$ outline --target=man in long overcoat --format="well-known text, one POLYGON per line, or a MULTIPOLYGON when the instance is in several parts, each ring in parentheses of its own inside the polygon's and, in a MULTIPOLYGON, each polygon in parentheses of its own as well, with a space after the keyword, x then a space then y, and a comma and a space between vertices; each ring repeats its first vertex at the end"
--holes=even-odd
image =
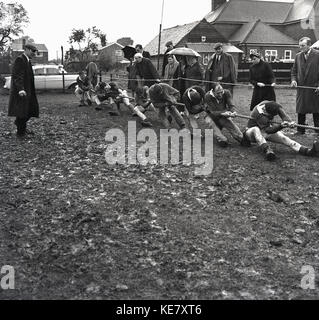
POLYGON ((134 57, 134 58, 136 62, 136 74, 138 79, 139 87, 147 86, 149 87, 156 83, 160 83, 160 77, 155 67, 152 63, 150 59, 146 58, 143 57, 141 53, 136 53, 134 57))
POLYGON ((24 49, 24 53, 18 57, 16 59, 13 65, 12 71, 10 95, 8 112, 8 116, 16 117, 15 124, 17 127, 17 135, 20 137, 32 132, 27 131, 27 123, 30 118, 39 116, 39 106, 36 95, 34 81, 34 77, 31 60, 35 55, 38 49, 32 44, 27 44, 24 49))
MULTIPOLYGON (((299 40, 299 45, 301 52, 296 55, 295 61, 292 70, 292 87, 303 86, 312 87, 315 89, 297 88, 296 107, 296 112, 298 115, 298 124, 304 125, 306 120, 306 114, 313 114, 314 127, 319 127, 319 51, 311 48, 311 39, 307 37, 304 37, 299 40)), ((306 129, 298 128, 297 134, 304 134, 306 129)))
MULTIPOLYGON (((224 83, 236 83, 237 77, 237 69, 232 55, 227 53, 223 52, 223 46, 221 43, 217 43, 214 48, 216 51, 212 56, 208 63, 205 74, 205 81, 219 82, 223 83, 223 88, 230 90, 231 93, 233 93, 233 86, 224 83)), ((212 89, 214 85, 213 83, 206 83, 206 92, 212 89)))
POLYGON ((250 110, 252 111, 256 105, 265 100, 270 101, 276 101, 276 95, 274 90, 275 84, 275 77, 272 69, 270 64, 262 60, 260 56, 257 52, 252 52, 250 56, 252 63, 249 68, 249 81, 254 87, 251 103, 250 110))

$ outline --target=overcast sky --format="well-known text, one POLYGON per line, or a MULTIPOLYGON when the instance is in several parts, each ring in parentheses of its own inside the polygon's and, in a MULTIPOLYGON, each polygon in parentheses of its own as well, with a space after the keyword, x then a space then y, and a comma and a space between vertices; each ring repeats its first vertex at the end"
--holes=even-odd
MULTIPOLYGON (((60 58, 60 48, 62 44, 65 48, 65 50, 69 48, 68 39, 73 28, 81 28, 85 29, 89 27, 95 26, 107 34, 107 42, 112 42, 122 37, 131 37, 135 43, 140 43, 144 46, 149 42, 158 34, 161 18, 162 0, 84 0, 44 0, 40 1, 30 0, 15 0, 22 4, 29 14, 30 22, 24 33, 34 39, 36 43, 45 43, 49 50, 49 59, 53 59, 57 57, 57 51, 60 58)), ((191 22, 202 19, 211 9, 211 0, 164 0, 164 5, 163 28, 167 28, 191 22)), ((12 0, 5 0, 8 4, 12 0)))

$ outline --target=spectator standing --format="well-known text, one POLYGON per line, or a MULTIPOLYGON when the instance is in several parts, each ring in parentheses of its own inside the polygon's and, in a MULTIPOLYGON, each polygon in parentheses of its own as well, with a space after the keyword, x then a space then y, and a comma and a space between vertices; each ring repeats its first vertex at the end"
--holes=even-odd
POLYGON ((128 89, 132 91, 132 96, 135 97, 135 94, 138 86, 137 75, 136 63, 134 62, 134 58, 131 58, 130 60, 130 64, 127 68, 128 74, 128 89))
MULTIPOLYGON (((205 80, 217 83, 217 82, 221 82, 224 89, 228 89, 233 96, 233 87, 232 83, 236 83, 237 77, 237 70, 234 59, 233 59, 232 55, 224 52, 222 43, 218 43, 214 46, 215 52, 212 56, 208 63, 205 74, 205 80)), ((206 92, 213 88, 213 83, 206 83, 206 92)))
POLYGON ((193 86, 198 85, 196 86, 201 85, 204 77, 204 71, 202 67, 199 62, 197 57, 189 56, 187 58, 187 64, 185 68, 185 79, 186 77, 185 84, 185 89, 187 89, 193 86))
POLYGON ((8 116, 16 117, 15 124, 17 128, 17 136, 20 137, 33 133, 27 129, 27 122, 32 117, 39 117, 39 106, 35 90, 33 69, 32 68, 31 59, 35 57, 37 49, 33 44, 26 44, 24 48, 24 53, 16 58, 13 64, 11 82, 12 82, 9 101, 8 116))
POLYGON ((272 101, 276 101, 276 97, 274 89, 275 83, 275 79, 274 74, 271 67, 269 63, 263 61, 258 53, 255 52, 250 54, 250 59, 252 60, 252 64, 250 67, 250 77, 249 81, 254 87, 250 108, 252 111, 256 105, 265 100, 272 101))
POLYGON ((166 50, 164 54, 162 70, 162 76, 164 77, 166 65, 168 64, 168 59, 169 57, 168 52, 169 52, 174 49, 173 43, 172 41, 168 41, 165 46, 166 46, 167 49, 166 50))
MULTIPOLYGON (((319 55, 319 51, 311 48, 311 39, 307 37, 304 37, 299 40, 299 45, 301 52, 296 55, 294 64, 292 69, 291 82, 292 87, 303 86, 314 87, 314 89, 297 88, 296 107, 296 112, 298 115, 298 124, 304 125, 306 120, 306 114, 313 114, 314 127, 319 127, 319 55)), ((306 129, 299 128, 297 130, 297 134, 304 134, 306 129)), ((319 134, 319 130, 315 133, 319 134)))
POLYGON ((159 77, 160 79, 160 77, 155 67, 152 63, 150 59, 146 58, 143 58, 142 54, 140 53, 136 53, 134 57, 136 64, 136 73, 139 85, 139 87, 147 86, 150 87, 154 84, 160 82, 159 77))
POLYGON ((168 58, 168 63, 165 68, 164 77, 166 83, 175 88, 178 89, 178 73, 179 63, 174 55, 169 55, 168 58))
POLYGON ((144 58, 152 59, 151 58, 150 53, 148 51, 144 51, 144 50, 141 44, 137 44, 135 47, 135 48, 137 52, 137 53, 141 53, 144 58))

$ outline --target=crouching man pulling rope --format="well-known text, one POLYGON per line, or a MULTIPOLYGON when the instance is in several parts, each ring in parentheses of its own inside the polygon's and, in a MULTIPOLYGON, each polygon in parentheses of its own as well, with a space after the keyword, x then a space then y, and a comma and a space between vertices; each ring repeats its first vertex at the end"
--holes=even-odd
POLYGON ((205 111, 206 110, 204 100, 205 95, 205 91, 199 86, 192 86, 186 90, 182 97, 182 102, 184 103, 185 107, 184 112, 187 117, 192 128, 193 129, 198 129, 198 124, 196 120, 196 118, 200 113, 205 111))
POLYGON ((204 119, 211 129, 213 129, 214 136, 219 146, 224 147, 228 147, 228 140, 222 132, 222 129, 225 128, 231 135, 231 136, 243 146, 249 146, 250 143, 244 137, 241 131, 237 125, 233 122, 231 118, 236 116, 235 108, 230 91, 225 89, 218 83, 213 86, 211 90, 206 93, 205 98, 206 106, 207 104, 206 112, 208 116, 204 119))
POLYGON ((267 142, 268 141, 285 145, 294 150, 294 151, 306 156, 315 156, 319 154, 319 142, 315 141, 313 144, 312 148, 308 148, 289 138, 282 133, 281 130, 288 127, 292 128, 296 126, 296 125, 285 112, 281 105, 273 101, 264 101, 255 106, 251 114, 246 129, 244 132, 244 137, 251 142, 256 142, 261 149, 265 154, 267 160, 270 161, 277 157, 267 142), (281 118, 283 122, 276 124, 272 122, 273 118, 278 115, 281 118))
POLYGON ((182 116, 178 110, 176 106, 181 105, 178 101, 180 99, 180 95, 179 91, 165 83, 158 83, 160 84, 155 84, 150 87, 149 92, 149 96, 152 103, 155 107, 159 109, 159 117, 166 129, 170 129, 170 122, 171 122, 168 118, 166 112, 167 108, 170 114, 174 118, 180 129, 184 129, 186 125, 184 120, 182 116))

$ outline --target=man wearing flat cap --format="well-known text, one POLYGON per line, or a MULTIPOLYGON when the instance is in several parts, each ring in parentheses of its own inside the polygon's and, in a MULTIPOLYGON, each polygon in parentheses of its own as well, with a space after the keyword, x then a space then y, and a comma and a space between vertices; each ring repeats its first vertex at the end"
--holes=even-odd
POLYGON ((32 68, 31 59, 35 57, 37 50, 34 44, 26 44, 24 47, 24 53, 16 58, 13 65, 12 70, 11 84, 9 104, 8 112, 8 116, 12 117, 16 117, 15 124, 17 128, 17 136, 22 137, 33 132, 27 130, 27 123, 30 118, 39 116, 39 107, 35 90, 33 69, 32 68))
MULTIPOLYGON (((232 95, 233 91, 233 85, 230 85, 236 82, 237 76, 237 71, 236 67, 235 62, 231 54, 223 52, 223 43, 216 43, 214 47, 215 51, 208 63, 205 74, 205 80, 217 83, 218 82, 222 83, 224 89, 228 89, 232 95)), ((206 82, 206 92, 212 89, 215 83, 206 82)))
POLYGON ((165 45, 167 49, 166 50, 164 53, 163 63, 162 70, 162 77, 164 77, 165 73, 165 68, 168 63, 168 52, 169 52, 174 49, 173 43, 172 41, 168 41, 165 45))

